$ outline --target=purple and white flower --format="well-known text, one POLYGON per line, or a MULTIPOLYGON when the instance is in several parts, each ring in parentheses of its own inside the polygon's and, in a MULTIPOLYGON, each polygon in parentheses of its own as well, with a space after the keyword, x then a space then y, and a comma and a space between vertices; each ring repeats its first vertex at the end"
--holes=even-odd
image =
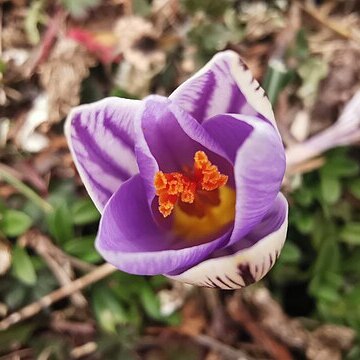
POLYGON ((269 271, 278 257, 286 237, 288 204, 280 189, 285 170, 285 154, 271 106, 263 90, 238 55, 230 50, 216 54, 207 65, 173 92, 168 98, 152 95, 141 101, 117 98, 108 98, 92 104, 79 106, 72 111, 67 120, 65 130, 75 163, 87 190, 102 215, 95 247, 106 260, 125 272, 147 275, 162 274, 174 279, 193 284, 226 289, 240 288, 259 280, 269 271))

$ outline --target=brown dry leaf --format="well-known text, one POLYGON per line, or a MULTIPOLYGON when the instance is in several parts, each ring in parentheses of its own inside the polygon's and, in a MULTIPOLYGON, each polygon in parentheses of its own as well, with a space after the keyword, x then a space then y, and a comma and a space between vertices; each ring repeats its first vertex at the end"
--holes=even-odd
POLYGON ((19 4, 18 8, 15 7, 5 12, 2 19, 3 24, 2 29, 0 33, 2 46, 4 50, 9 49, 15 48, 22 47, 29 45, 27 37, 25 33, 24 26, 24 14, 22 10, 22 4, 19 4))
POLYGON ((55 123, 59 121, 68 114, 71 108, 79 104, 80 100, 80 95, 81 83, 89 74, 89 68, 95 65, 96 61, 86 50, 74 41, 67 38, 61 38, 55 45, 51 54, 46 62, 40 65, 39 69, 40 81, 44 89, 48 95, 50 109, 48 119, 50 123, 55 123))
POLYGON ((250 41, 255 41, 263 38, 271 34, 279 31, 285 27, 285 22, 283 14, 278 10, 270 6, 266 2, 262 2, 254 1, 256 2, 242 3, 240 14, 240 20, 246 24, 245 34, 246 38, 250 41))
POLYGON ((329 324, 330 325, 324 325, 316 329, 311 335, 308 347, 306 353, 309 360, 326 360, 330 359, 335 360, 342 360, 342 351, 349 350, 352 345, 356 335, 355 331, 351 329, 346 327, 329 324))
POLYGON ((313 120, 311 123, 311 133, 315 133, 327 127, 337 119, 340 108, 350 99, 358 87, 360 82, 360 64, 358 60, 360 53, 360 49, 348 46, 345 48, 334 51, 334 56, 331 62, 328 77, 321 82, 318 94, 320 94, 316 102, 311 116, 313 120))
POLYGON ((152 3, 152 8, 151 10, 156 28, 159 30, 165 31, 168 25, 173 26, 175 25, 179 12, 180 8, 178 0, 154 0, 152 3))
POLYGON ((127 16, 129 17, 124 17, 117 21, 114 27, 114 33, 118 40, 118 44, 117 46, 119 53, 123 54, 124 59, 137 69, 144 72, 151 71, 158 71, 165 65, 165 54, 158 46, 158 42, 160 34, 156 31, 153 25, 149 22, 140 17, 134 16, 127 16))
POLYGON ((270 292, 265 288, 259 288, 252 291, 247 292, 247 296, 246 300, 254 307, 258 319, 263 327, 278 338, 284 343, 293 348, 304 349, 308 341, 309 334, 303 327, 299 321, 291 319, 284 313, 281 307, 271 296, 270 292))
POLYGON ((342 351, 349 350, 355 338, 356 334, 352 329, 346 327, 329 324, 321 326, 311 332, 304 327, 299 320, 289 318, 283 311, 281 307, 271 296, 270 292, 265 288, 259 288, 254 290, 246 292, 246 301, 253 307, 261 326, 291 348, 303 351, 309 360, 333 360, 342 359, 342 351))
POLYGON ((5 318, 8 312, 8 308, 4 303, 0 303, 0 319, 4 318, 4 316, 5 318))
POLYGON ((191 335, 197 335, 203 332, 207 325, 207 321, 204 312, 204 307, 200 303, 198 298, 193 297, 187 301, 182 310, 182 323, 179 328, 180 332, 185 333, 191 335))
POLYGON ((217 353, 211 351, 206 355, 205 360, 223 360, 223 358, 217 353))

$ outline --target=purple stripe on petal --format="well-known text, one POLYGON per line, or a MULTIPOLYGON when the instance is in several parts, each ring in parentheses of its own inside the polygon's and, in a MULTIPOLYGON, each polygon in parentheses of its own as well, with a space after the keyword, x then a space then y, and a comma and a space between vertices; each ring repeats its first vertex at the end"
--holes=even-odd
POLYGON ((129 273, 148 275, 173 273, 182 269, 186 269, 196 264, 227 243, 230 232, 215 240, 201 245, 187 247, 189 243, 182 239, 182 247, 178 246, 180 239, 176 244, 176 248, 172 247, 175 242, 172 234, 161 229, 153 221, 152 214, 147 202, 142 177, 136 175, 121 185, 117 192, 111 198, 104 210, 95 247, 105 259, 120 269, 129 273))
POLYGON ((285 155, 283 145, 274 127, 270 124, 254 117, 224 114, 216 116, 206 122, 204 126, 208 133, 216 138, 234 165, 234 172, 236 188, 236 210, 234 228, 230 241, 230 245, 236 242, 252 230, 254 226, 262 220, 272 206, 276 197, 279 192, 285 170, 285 155))
MULTIPOLYGON (((94 137, 90 133, 87 127, 82 125, 80 122, 80 114, 74 117, 74 130, 76 134, 76 140, 80 141, 87 150, 87 155, 92 158, 92 161, 96 163, 106 172, 118 177, 123 181, 129 178, 131 174, 122 168, 109 154, 102 150, 102 149, 96 141, 94 137)), ((74 154, 78 154, 76 150, 74 154)))
POLYGON ((105 198, 106 200, 106 201, 112 196, 113 192, 112 192, 107 188, 102 185, 92 177, 90 172, 85 169, 84 170, 84 171, 92 185, 96 190, 98 193, 102 194, 102 198, 103 198, 105 202, 105 198))
POLYGON ((111 116, 106 116, 104 120, 104 127, 108 129, 114 136, 115 137, 122 140, 123 144, 133 151, 134 149, 134 144, 133 133, 129 134, 128 129, 124 129, 118 126, 114 121, 111 116))
POLYGON ((110 197, 123 181, 138 173, 138 169, 134 152, 134 121, 137 111, 140 106, 140 101, 116 98, 108 98, 95 103, 74 108, 68 117, 65 126, 65 133, 76 165, 84 184, 100 212, 110 197))
POLYGON ((235 113, 252 116, 268 120, 276 127, 274 116, 271 105, 259 83, 255 80, 250 71, 238 55, 232 51, 224 51, 215 55, 212 60, 194 75, 180 86, 170 95, 170 99, 175 102, 186 111, 194 117, 201 123, 218 114, 227 113, 235 113), (210 74, 212 74, 213 81, 209 81, 210 74))

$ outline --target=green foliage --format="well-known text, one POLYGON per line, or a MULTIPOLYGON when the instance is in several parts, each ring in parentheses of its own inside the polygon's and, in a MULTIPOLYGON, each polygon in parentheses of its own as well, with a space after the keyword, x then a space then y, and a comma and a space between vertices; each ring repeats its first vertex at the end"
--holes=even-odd
POLYGON ((316 308, 309 307, 303 315, 309 315, 315 311, 315 315, 324 321, 349 325, 360 331, 360 235, 360 209, 352 206, 349 202, 350 193, 356 194, 359 184, 358 179, 360 172, 358 163, 349 154, 346 149, 339 148, 332 151, 327 154, 325 165, 317 171, 304 175, 301 186, 292 195, 289 219, 289 233, 287 242, 279 260, 270 276, 274 289, 286 303, 286 298, 282 297, 288 286, 295 281, 307 284, 308 293, 303 295, 302 303, 312 298, 316 308))
POLYGON ((135 14, 145 17, 151 14, 151 7, 148 1, 146 0, 133 0, 132 3, 133 10, 135 14))
POLYGON ((346 223, 340 233, 340 239, 349 244, 356 245, 360 245, 360 222, 353 222, 351 223, 346 223))
POLYGON ((270 101, 274 106, 280 93, 289 83, 293 77, 293 72, 289 69, 286 66, 283 62, 277 59, 273 59, 275 60, 269 62, 263 85, 264 89, 265 90, 270 101))
POLYGON ((92 201, 88 198, 84 199, 80 199, 75 202, 71 207, 71 211, 73 222, 76 225, 84 225, 95 222, 99 221, 100 217, 100 215, 98 211, 92 201))
POLYGON ((187 36, 190 43, 195 44, 198 49, 197 53, 199 62, 201 64, 208 60, 215 52, 223 50, 227 44, 240 42, 244 35, 244 27, 239 18, 239 14, 234 8, 234 1, 230 0, 226 1, 206 0, 196 1, 198 0, 183 0, 182 4, 185 10, 198 13, 199 15, 189 28, 187 36))
POLYGON ((61 201, 54 209, 54 211, 47 216, 47 224, 50 234, 55 238, 58 243, 65 243, 69 239, 74 238, 73 218, 67 203, 61 201))
POLYGON ((95 315, 96 318, 100 327, 104 330, 111 333, 116 333, 116 326, 122 325, 128 322, 125 309, 122 306, 110 288, 101 285, 96 287, 92 294, 92 304, 95 315))
POLYGON ((35 270, 32 261, 30 257, 25 249, 18 246, 14 246, 12 253, 12 269, 13 274, 16 278, 22 282, 27 285, 34 285, 37 279, 35 270))
POLYGON ((182 0, 182 4, 187 12, 192 13, 198 12, 202 12, 208 16, 217 18, 223 16, 227 8, 235 2, 232 0, 221 1, 213 0, 182 0))
POLYGON ((6 63, 2 60, 0 58, 0 74, 4 74, 6 70, 6 63))
POLYGON ((35 326, 30 324, 22 324, 20 325, 14 326, 7 330, 1 331, 0 336, 0 355, 2 351, 10 350, 23 343, 27 341, 31 336, 34 330, 35 326))
POLYGON ((74 238, 65 242, 63 248, 67 253, 80 259, 86 262, 93 263, 97 263, 101 261, 101 257, 95 250, 94 244, 95 242, 95 235, 88 235, 74 238))
POLYGON ((9 209, 4 211, 0 220, 0 231, 4 233, 7 237, 16 237, 21 235, 32 226, 32 219, 25 213, 17 210, 9 209))
POLYGON ((101 1, 102 0, 75 0, 77 1, 71 0, 60 0, 63 5, 70 13, 73 17, 84 17, 89 10, 99 5, 101 1))
POLYGON ((299 97, 303 99, 305 106, 312 106, 315 101, 320 81, 326 77, 328 73, 328 67, 327 63, 323 60, 319 58, 314 58, 310 57, 301 63, 303 64, 298 67, 297 71, 302 81, 302 84, 297 93, 299 97))
POLYGON ((44 0, 35 0, 37 1, 32 1, 26 16, 24 26, 28 39, 31 44, 35 45, 39 43, 40 39, 40 35, 38 25, 45 22, 45 16, 43 12, 44 11, 43 6, 44 8, 44 0))
POLYGON ((349 189, 352 194, 358 199, 360 199, 360 179, 353 179, 350 183, 350 187, 349 189))

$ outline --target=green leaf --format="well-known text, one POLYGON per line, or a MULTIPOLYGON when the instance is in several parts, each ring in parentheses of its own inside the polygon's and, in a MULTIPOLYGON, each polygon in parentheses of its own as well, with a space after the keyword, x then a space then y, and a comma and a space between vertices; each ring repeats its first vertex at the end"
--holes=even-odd
POLYGON ((124 324, 128 322, 128 320, 125 309, 121 305, 119 301, 115 296, 110 289, 104 286, 96 286, 92 292, 92 304, 96 319, 103 330, 112 333, 116 333, 116 326, 124 324))
POLYGON ((298 263, 301 258, 301 252, 297 246, 293 243, 288 240, 285 244, 282 250, 280 259, 279 260, 283 263, 298 263))
POLYGON ((87 236, 71 239, 73 240, 68 241, 64 244, 63 249, 69 254, 91 263, 95 263, 101 260, 101 256, 97 252, 94 246, 95 239, 95 235, 91 235, 87 236))
POLYGON ((356 198, 360 199, 360 179, 354 179, 350 184, 350 191, 356 198))
POLYGON ((71 210, 73 217, 73 223, 76 225, 84 225, 98 221, 100 217, 100 215, 98 211, 91 200, 88 198, 84 199, 81 199, 76 201, 73 205, 71 209, 71 210))
POLYGON ((32 334, 35 329, 34 323, 30 324, 24 324, 16 325, 6 330, 0 331, 0 347, 1 351, 7 351, 12 349, 21 347, 21 345, 25 345, 25 342, 30 338, 32 334))
POLYGON ((302 187, 297 191, 295 192, 294 197, 297 203, 304 207, 306 207, 310 206, 313 202, 314 198, 312 190, 304 187, 302 187))
POLYGON ((48 214, 47 219, 48 228, 51 235, 60 243, 64 243, 69 240, 74 238, 73 218, 71 212, 68 207, 65 201, 62 201, 55 209, 53 212, 48 214))
POLYGON ((182 4, 190 14, 200 11, 204 12, 207 16, 219 17, 222 16, 225 11, 230 4, 231 3, 226 1, 202 0, 182 0, 182 4))
POLYGON ((347 177, 356 176, 359 172, 359 164, 353 159, 339 153, 333 156, 329 156, 324 166, 322 167, 321 172, 325 175, 331 177, 347 177))
POLYGON ((335 302, 340 299, 340 295, 336 288, 330 286, 326 286, 322 285, 316 291, 316 296, 321 299, 330 302, 335 302))
POLYGON ((315 263, 314 270, 314 274, 320 275, 322 276, 326 276, 330 273, 335 273, 338 271, 340 263, 340 259, 339 257, 340 253, 338 244, 332 239, 328 238, 324 243, 321 248, 315 263))
POLYGON ((302 80, 302 86, 299 88, 298 93, 299 97, 302 98, 307 106, 311 106, 315 101, 320 81, 326 77, 328 73, 328 65, 323 59, 310 57, 298 68, 298 73, 302 80))
POLYGON ((300 59, 304 60, 305 59, 309 56, 309 48, 306 31, 303 27, 302 29, 300 29, 296 35, 295 49, 293 51, 293 55, 300 59))
POLYGON ((16 237, 21 235, 32 226, 32 219, 26 214, 20 211, 10 209, 5 211, 1 220, 0 221, 0 227, 1 231, 3 231, 6 236, 12 237, 16 237))
POLYGON ((84 17, 88 11, 92 8, 97 6, 100 4, 101 0, 75 0, 77 1, 71 0, 61 0, 61 1, 63 5, 70 13, 73 17, 84 17))
POLYGON ((164 319, 160 311, 160 304, 159 299, 157 295, 151 287, 146 283, 141 287, 140 294, 140 300, 143 307, 147 315, 153 319, 158 320, 164 319))
POLYGON ((293 76, 293 72, 289 70, 283 62, 278 60, 272 60, 269 64, 266 72, 265 77, 263 84, 263 88, 264 88, 270 101, 274 106, 280 93, 286 86, 291 80, 293 76))
POLYGON ((27 252, 24 248, 18 246, 14 246, 12 253, 12 272, 14 276, 22 282, 28 285, 35 285, 37 278, 35 270, 30 257, 27 252))
POLYGON ((119 87, 115 87, 115 88, 111 90, 110 95, 110 96, 121 97, 121 98, 134 99, 136 100, 140 98, 138 96, 129 93, 123 89, 119 87))
POLYGON ((6 69, 6 63, 0 59, 0 73, 3 74, 5 73, 6 69))
POLYGON ((340 234, 340 238, 345 242, 349 244, 356 245, 360 245, 360 223, 354 223, 356 222, 351 223, 346 223, 340 234))
POLYGON ((138 15, 139 16, 145 17, 151 14, 151 7, 148 1, 146 0, 133 0, 132 3, 132 7, 134 14, 138 15))
POLYGON ((321 173, 321 193, 323 198, 326 203, 331 204, 335 204, 340 198, 342 192, 341 185, 341 184, 338 178, 334 177, 327 176, 326 174, 321 173))
POLYGON ((309 213, 299 213, 297 218, 296 219, 296 225, 299 231, 304 234, 309 234, 313 229, 315 225, 315 219, 313 215, 309 213))
POLYGON ((356 273, 360 275, 360 266, 359 268, 360 260, 360 248, 357 247, 352 249, 351 254, 348 255, 346 261, 341 264, 343 273, 347 273, 352 274, 356 273))
POLYGON ((25 18, 24 27, 28 39, 32 45, 37 45, 40 40, 40 35, 38 27, 38 23, 44 22, 44 15, 42 14, 43 10, 44 2, 43 0, 36 0, 32 1, 25 18))

